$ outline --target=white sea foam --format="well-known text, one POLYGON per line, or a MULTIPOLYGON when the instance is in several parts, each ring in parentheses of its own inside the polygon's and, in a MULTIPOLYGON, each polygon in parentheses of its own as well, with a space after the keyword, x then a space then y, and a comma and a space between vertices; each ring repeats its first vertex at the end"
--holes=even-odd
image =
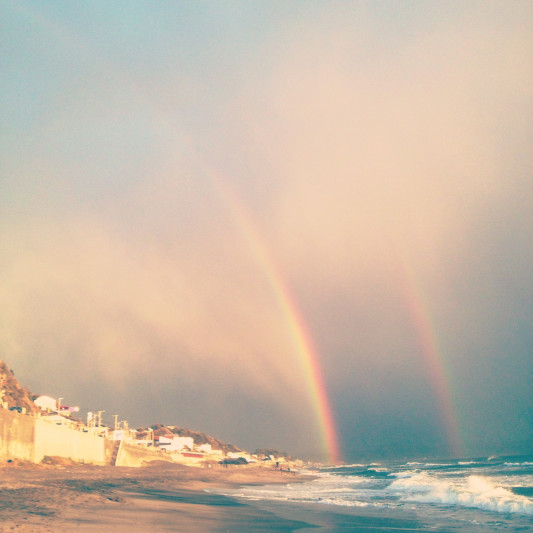
POLYGON ((529 515, 533 515, 533 501, 525 496, 516 495, 507 488, 497 486, 483 476, 469 476, 466 480, 458 481, 445 480, 425 473, 419 473, 410 477, 399 478, 392 482, 388 490, 397 493, 403 501, 408 501, 469 507, 505 513, 515 513, 529 515))
POLYGON ((530 488, 533 487, 533 475, 529 474, 516 476, 517 475, 510 475, 501 474, 490 477, 491 482, 495 485, 505 487, 503 488, 520 487, 526 487, 530 488))
POLYGON ((356 500, 347 500, 343 498, 336 498, 332 499, 324 498, 319 499, 321 500, 317 500, 317 503, 327 504, 340 506, 351 507, 367 507, 370 503, 356 500))
POLYGON ((455 463, 434 463, 422 462, 413 461, 405 463, 406 466, 417 467, 440 467, 455 466, 455 463))
POLYGON ((314 480, 306 483, 299 483, 284 485, 268 485, 256 487, 245 487, 237 491, 231 490, 224 493, 228 495, 243 498, 250 500, 263 500, 308 503, 316 503, 352 507, 365 507, 371 504, 360 497, 366 492, 365 487, 372 483, 371 479, 348 476, 337 476, 325 473, 314 480))
POLYGON ((388 474, 389 477, 402 478, 410 478, 417 474, 419 472, 413 471, 401 471, 399 472, 393 472, 388 474))

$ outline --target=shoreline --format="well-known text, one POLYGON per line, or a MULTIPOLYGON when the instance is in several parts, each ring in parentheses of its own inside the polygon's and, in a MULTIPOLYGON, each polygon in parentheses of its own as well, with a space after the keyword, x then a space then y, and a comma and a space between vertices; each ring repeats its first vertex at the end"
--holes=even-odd
POLYGON ((309 480, 312 476, 260 467, 200 468, 169 464, 153 464, 138 468, 77 465, 53 466, 14 463, 0 468, 0 532, 14 531, 51 532, 62 530, 89 532, 112 528, 115 533, 141 531, 178 531, 183 532, 214 531, 246 532, 251 531, 291 531, 318 527, 300 516, 295 519, 279 516, 272 507, 257 505, 217 493, 225 488, 235 488, 246 485, 283 484, 309 480))
POLYGON ((61 531, 90 533, 111 530, 115 533, 129 533, 152 531, 190 533, 215 532, 245 533, 254 532, 285 532, 352 531, 374 533, 381 531, 392 533, 410 531, 429 531, 414 516, 399 518, 372 510, 344 508, 316 503, 296 503, 283 501, 249 500, 231 494, 231 490, 246 486, 253 486, 305 482, 315 479, 314 475, 275 470, 258 466, 254 467, 204 468, 179 465, 165 462, 139 467, 124 467, 77 465, 57 466, 28 464, 23 463, 0 467, 0 532, 12 532, 53 533, 61 531))

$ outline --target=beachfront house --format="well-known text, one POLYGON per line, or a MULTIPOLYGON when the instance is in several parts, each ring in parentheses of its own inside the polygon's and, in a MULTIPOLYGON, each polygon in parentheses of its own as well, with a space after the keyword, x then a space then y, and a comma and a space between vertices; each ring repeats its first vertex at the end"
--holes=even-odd
POLYGON ((159 447, 168 451, 180 451, 184 449, 193 450, 194 444, 193 438, 189 437, 181 437, 177 436, 172 438, 168 437, 160 436, 159 439, 159 447))
POLYGON ((58 405, 57 400, 48 396, 42 395, 35 399, 34 403, 43 411, 49 412, 56 411, 58 405))

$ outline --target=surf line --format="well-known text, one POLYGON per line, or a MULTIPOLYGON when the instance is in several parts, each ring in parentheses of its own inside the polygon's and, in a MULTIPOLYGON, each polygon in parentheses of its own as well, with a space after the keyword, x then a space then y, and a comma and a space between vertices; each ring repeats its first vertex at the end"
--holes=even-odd
POLYGON ((338 436, 335 422, 332 412, 319 361, 319 355, 315 349, 312 337, 298 308, 296 300, 275 264, 273 259, 262 239, 248 211, 242 202, 221 178, 211 171, 210 176, 211 180, 245 238, 252 252, 263 271, 273 291, 286 323, 302 368, 313 408, 316 415, 323 446, 330 464, 337 464, 340 459, 338 436))
POLYGON ((443 356, 438 344, 438 337, 435 325, 432 323, 429 305, 424 297, 420 284, 416 282, 416 276, 410 261, 409 263, 404 255, 401 259, 402 266, 404 298, 414 326, 423 355, 428 375, 436 396, 442 420, 446 433, 450 450, 455 457, 462 457, 464 453, 464 446, 460 434, 459 425, 452 398, 450 383, 443 356))

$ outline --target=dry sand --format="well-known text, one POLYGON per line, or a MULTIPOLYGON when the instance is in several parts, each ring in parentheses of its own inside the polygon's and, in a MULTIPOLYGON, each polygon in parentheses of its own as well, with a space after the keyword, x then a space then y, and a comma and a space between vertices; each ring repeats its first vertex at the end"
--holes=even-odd
POLYGON ((283 518, 266 509, 207 491, 231 486, 293 482, 307 478, 294 473, 276 471, 267 468, 234 466, 227 468, 199 468, 168 464, 153 464, 142 468, 104 467, 81 465, 36 465, 15 462, 0 466, 0 531, 39 532, 68 532, 75 531, 90 532, 111 531, 115 533, 141 531, 217 532, 290 531, 311 526, 303 521, 283 518))

